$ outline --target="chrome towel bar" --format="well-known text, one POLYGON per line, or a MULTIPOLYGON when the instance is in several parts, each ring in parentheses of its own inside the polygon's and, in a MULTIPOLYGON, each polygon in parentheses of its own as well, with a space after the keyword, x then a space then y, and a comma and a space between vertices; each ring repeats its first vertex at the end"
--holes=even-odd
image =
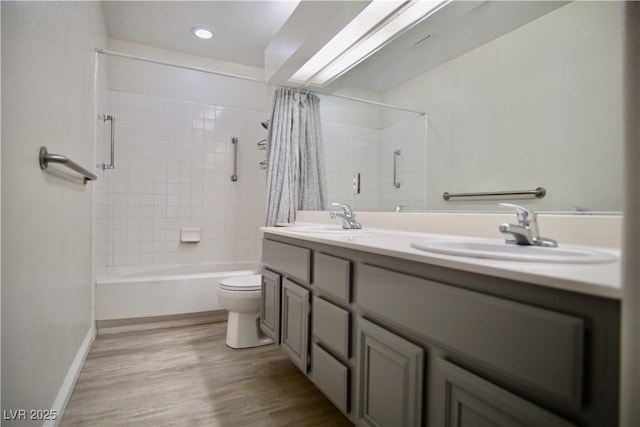
POLYGON ((238 139, 237 137, 233 137, 231 141, 234 147, 234 158, 233 173, 230 178, 232 182, 236 182, 238 179, 237 171, 238 165, 238 139))
POLYGON ((508 196, 529 196, 538 198, 542 198, 546 195, 546 191, 544 187, 539 187, 533 190, 505 191, 492 192, 470 193, 451 193, 447 192, 443 193, 443 200, 449 200, 453 198, 478 197, 485 197, 508 196))
POLYGON ((393 151, 393 185, 396 189, 401 187, 401 183, 398 181, 397 177, 397 173, 399 157, 402 153, 401 149, 399 148, 393 151))
POLYGON ((46 147, 42 146, 39 153, 39 163, 41 169, 47 169, 49 162, 59 163, 83 175, 84 181, 84 185, 90 180, 97 180, 97 176, 75 163, 65 156, 57 154, 49 154, 46 147))
POLYGON ((104 170, 110 169, 114 169, 114 148, 115 128, 114 130, 115 122, 115 117, 111 115, 104 114, 97 116, 104 121, 110 120, 110 164, 103 163, 102 165, 97 165, 104 170))

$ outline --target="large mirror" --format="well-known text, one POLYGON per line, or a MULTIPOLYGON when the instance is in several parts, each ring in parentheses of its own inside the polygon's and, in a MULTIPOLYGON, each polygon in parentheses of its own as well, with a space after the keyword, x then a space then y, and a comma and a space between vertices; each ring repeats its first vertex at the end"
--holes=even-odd
POLYGON ((623 199, 623 75, 624 43, 622 2, 495 2, 453 2, 452 6, 466 9, 440 16, 440 20, 419 25, 337 80, 331 87, 337 93, 425 113, 425 115, 384 106, 361 103, 328 95, 321 98, 330 201, 348 202, 359 211, 426 210, 450 210, 497 211, 497 202, 508 200, 539 211, 564 212, 621 212, 623 199), (547 191, 543 198, 443 198, 443 193, 469 193, 536 189, 541 186, 547 191))

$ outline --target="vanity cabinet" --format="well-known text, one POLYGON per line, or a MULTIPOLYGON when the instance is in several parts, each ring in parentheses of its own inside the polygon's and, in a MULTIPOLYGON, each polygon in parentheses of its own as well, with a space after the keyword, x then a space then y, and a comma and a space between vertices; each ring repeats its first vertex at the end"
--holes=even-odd
POLYGON ((263 309, 261 313, 261 326, 265 332, 278 329, 270 326, 279 318, 279 344, 289 357, 328 398, 358 426, 468 426, 487 425, 504 426, 527 425, 595 427, 618 424, 619 317, 620 303, 616 300, 489 276, 277 234, 266 233, 263 248, 263 309))

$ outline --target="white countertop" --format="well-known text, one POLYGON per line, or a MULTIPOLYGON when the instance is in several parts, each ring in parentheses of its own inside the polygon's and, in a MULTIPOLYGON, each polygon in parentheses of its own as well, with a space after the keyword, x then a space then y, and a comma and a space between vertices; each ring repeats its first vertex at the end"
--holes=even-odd
MULTIPOLYGON (((291 231, 291 227, 262 227, 261 230, 265 233, 295 238, 306 241, 321 243, 360 251, 399 258, 412 261, 469 272, 514 280, 537 285, 619 300, 622 296, 620 251, 600 248, 591 248, 616 255, 618 260, 614 262, 587 264, 529 262, 497 260, 439 254, 428 252, 411 247, 411 242, 420 239, 455 239, 460 240, 460 236, 455 236, 440 234, 410 232, 369 228, 365 232, 355 235, 348 235, 300 232, 291 231)), ((562 245, 562 247, 584 248, 584 246, 562 245)), ((469 237, 468 240, 488 240, 469 237)))

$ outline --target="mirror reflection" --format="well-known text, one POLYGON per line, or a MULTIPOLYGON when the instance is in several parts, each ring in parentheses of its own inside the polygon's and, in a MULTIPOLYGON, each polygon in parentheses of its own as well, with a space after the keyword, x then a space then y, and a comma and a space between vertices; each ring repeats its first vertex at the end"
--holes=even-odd
MULTIPOLYGON (((380 83, 393 67, 381 67, 379 75, 369 64, 384 64, 384 49, 337 81, 345 86, 338 93, 421 111, 424 115, 327 96, 322 97, 323 131, 327 164, 329 200, 349 203, 355 210, 366 211, 463 210, 498 211, 497 201, 509 198, 443 200, 443 193, 471 193, 546 188, 544 198, 509 199, 538 211, 621 212, 623 197, 623 6, 621 2, 573 2, 557 8, 495 39, 420 72, 408 80, 380 90, 380 83), (364 69, 371 79, 360 78, 364 69)), ((405 35, 422 41, 406 48, 403 54, 415 57, 439 53, 430 49, 447 49, 442 37, 451 36, 457 18, 430 34, 405 35)), ((500 16, 491 16, 486 9, 482 19, 500 20, 500 16)))

